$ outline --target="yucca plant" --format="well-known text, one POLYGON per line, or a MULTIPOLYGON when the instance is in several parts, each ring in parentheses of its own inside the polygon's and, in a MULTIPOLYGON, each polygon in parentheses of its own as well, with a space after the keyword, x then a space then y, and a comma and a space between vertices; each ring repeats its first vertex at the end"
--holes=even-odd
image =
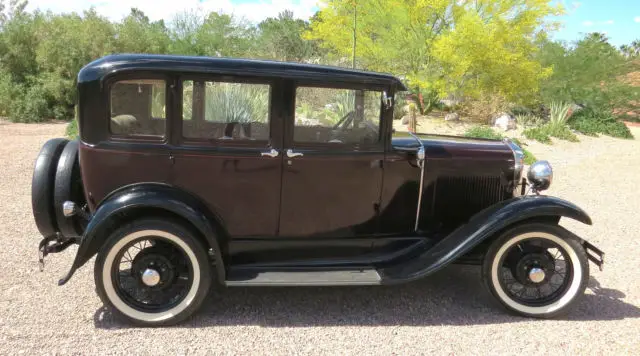
POLYGON ((553 102, 550 106, 550 116, 548 125, 552 132, 559 132, 567 130, 567 122, 569 115, 570 104, 565 103, 561 102, 553 102))
POLYGON ((232 83, 207 83, 206 92, 205 119, 209 121, 220 122, 237 122, 241 123, 256 122, 266 122, 268 115, 269 103, 268 105, 269 90, 261 86, 232 83))

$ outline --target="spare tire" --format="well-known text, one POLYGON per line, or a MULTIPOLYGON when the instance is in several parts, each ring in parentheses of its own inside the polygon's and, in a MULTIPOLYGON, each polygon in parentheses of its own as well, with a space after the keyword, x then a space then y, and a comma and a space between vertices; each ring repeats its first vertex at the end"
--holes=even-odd
POLYGON ((66 201, 73 201, 79 209, 85 204, 85 200, 78 156, 78 140, 70 141, 65 147, 58 162, 55 178, 54 193, 54 208, 56 220, 59 232, 64 236, 68 238, 82 236, 84 229, 84 224, 82 218, 77 215, 69 217, 65 217, 63 213, 63 203, 66 201))
POLYGON ((34 218, 38 229, 42 236, 46 237, 54 235, 58 231, 57 226, 54 209, 54 182, 59 158, 64 148, 67 144, 68 140, 61 138, 55 138, 46 142, 41 149, 37 157, 32 178, 32 209, 34 218))

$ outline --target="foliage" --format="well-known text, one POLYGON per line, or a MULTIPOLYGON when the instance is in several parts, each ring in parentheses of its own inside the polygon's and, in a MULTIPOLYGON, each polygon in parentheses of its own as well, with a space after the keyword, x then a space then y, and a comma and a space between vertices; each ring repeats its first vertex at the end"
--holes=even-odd
POLYGON ((505 98, 499 95, 489 95, 482 95, 478 98, 474 100, 468 100, 461 104, 460 111, 472 121, 482 124, 488 124, 494 115, 498 113, 508 111, 509 105, 505 98))
POLYGON ((538 141, 542 143, 549 144, 553 143, 549 137, 554 137, 568 141, 573 142, 578 142, 578 138, 567 126, 553 127, 548 124, 541 126, 537 127, 533 127, 525 130, 522 133, 526 138, 538 141))
POLYGON ((586 135, 595 136, 599 134, 603 134, 615 137, 631 139, 633 136, 628 128, 623 122, 616 120, 612 113, 604 111, 600 111, 587 108, 574 113, 569 120, 569 126, 573 129, 586 135))
POLYGON ((578 104, 589 107, 607 110, 628 108, 640 99, 640 87, 633 87, 620 78, 638 68, 637 62, 627 60, 617 49, 608 42, 606 36, 596 33, 592 33, 577 41, 574 46, 569 46, 560 42, 552 42, 543 38, 539 41, 540 52, 537 57, 544 67, 550 66, 554 69, 552 75, 542 80, 541 85, 540 100, 544 102, 559 101, 578 104))
POLYGON ((76 118, 67 124, 65 131, 66 136, 70 139, 75 139, 79 134, 78 122, 76 118))
POLYGON ((477 125, 468 129, 464 134, 465 137, 480 138, 496 140, 500 140, 504 138, 504 136, 494 130, 490 127, 481 125, 477 125))
POLYGON ((237 122, 241 123, 258 122, 266 122, 268 117, 269 102, 268 104, 269 91, 261 87, 254 85, 246 85, 234 83, 207 83, 206 89, 205 116, 206 120, 217 122, 237 122))
POLYGON ((558 9, 545 0, 502 0, 478 2, 474 0, 451 1, 445 0, 389 0, 358 2, 356 6, 352 0, 328 0, 312 22, 307 38, 321 40, 321 46, 338 57, 352 57, 354 12, 357 12, 357 45, 356 52, 358 67, 395 73, 404 76, 412 88, 417 87, 422 90, 435 91, 444 97, 451 94, 475 97, 485 93, 502 95, 510 99, 518 99, 522 96, 537 91, 539 79, 549 75, 550 69, 542 66, 533 57, 536 51, 535 38, 547 16, 556 13, 558 9))
POLYGON ((566 127, 569 114, 570 105, 565 103, 557 102, 553 102, 550 106, 550 116, 548 126, 551 131, 559 131, 566 127))
POLYGON ((515 116, 516 122, 520 125, 526 127, 532 127, 541 126, 545 124, 546 120, 533 114, 529 113, 524 113, 526 114, 519 114, 515 116))
POLYGON ((519 146, 522 150, 524 154, 524 164, 529 165, 534 164, 537 160, 537 159, 531 152, 524 148, 524 143, 522 143, 519 139, 515 138, 511 138, 511 140, 519 146))
POLYGON ((309 26, 308 22, 293 17, 293 12, 289 11, 284 11, 275 18, 268 18, 257 25, 258 35, 256 40, 258 56, 269 59, 300 62, 310 58, 323 55, 319 47, 317 41, 310 41, 303 38, 303 33, 307 31, 309 26))
POLYGON ((404 94, 406 93, 399 93, 395 95, 394 102, 394 108, 393 119, 396 120, 400 120, 405 116, 408 114, 408 110, 406 97, 404 94))

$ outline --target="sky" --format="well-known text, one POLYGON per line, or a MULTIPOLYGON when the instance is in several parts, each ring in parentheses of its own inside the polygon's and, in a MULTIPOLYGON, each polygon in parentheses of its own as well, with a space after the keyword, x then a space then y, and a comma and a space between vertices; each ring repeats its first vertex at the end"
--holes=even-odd
MULTIPOLYGON (((131 7, 137 7, 153 20, 164 19, 168 21, 179 11, 194 9, 199 9, 205 12, 212 11, 220 11, 238 16, 256 23, 267 17, 274 17, 283 10, 291 10, 296 17, 306 19, 312 16, 318 9, 318 0, 58 0, 29 0, 29 9, 37 8, 59 12, 80 12, 93 6, 101 14, 113 20, 118 21, 128 14, 131 7)), ((603 32, 609 37, 612 44, 619 46, 640 38, 640 0, 583 0, 579 1, 559 0, 565 6, 566 15, 557 18, 562 24, 561 28, 552 36, 556 39, 572 42, 589 32, 603 32)))

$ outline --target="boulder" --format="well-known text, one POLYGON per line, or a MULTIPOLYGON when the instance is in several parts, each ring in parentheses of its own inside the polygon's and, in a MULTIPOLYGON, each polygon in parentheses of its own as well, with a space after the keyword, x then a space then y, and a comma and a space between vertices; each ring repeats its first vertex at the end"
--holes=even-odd
POLYGON ((494 127, 502 130, 505 131, 516 129, 517 127, 515 118, 511 115, 507 113, 501 113, 496 117, 492 120, 494 124, 493 123, 494 127))
POLYGON ((444 121, 459 121, 460 117, 458 113, 450 113, 446 115, 444 119, 446 120, 444 121))
POLYGON ((410 117, 408 116, 410 115, 405 115, 401 120, 401 124, 404 125, 408 125, 410 117))

